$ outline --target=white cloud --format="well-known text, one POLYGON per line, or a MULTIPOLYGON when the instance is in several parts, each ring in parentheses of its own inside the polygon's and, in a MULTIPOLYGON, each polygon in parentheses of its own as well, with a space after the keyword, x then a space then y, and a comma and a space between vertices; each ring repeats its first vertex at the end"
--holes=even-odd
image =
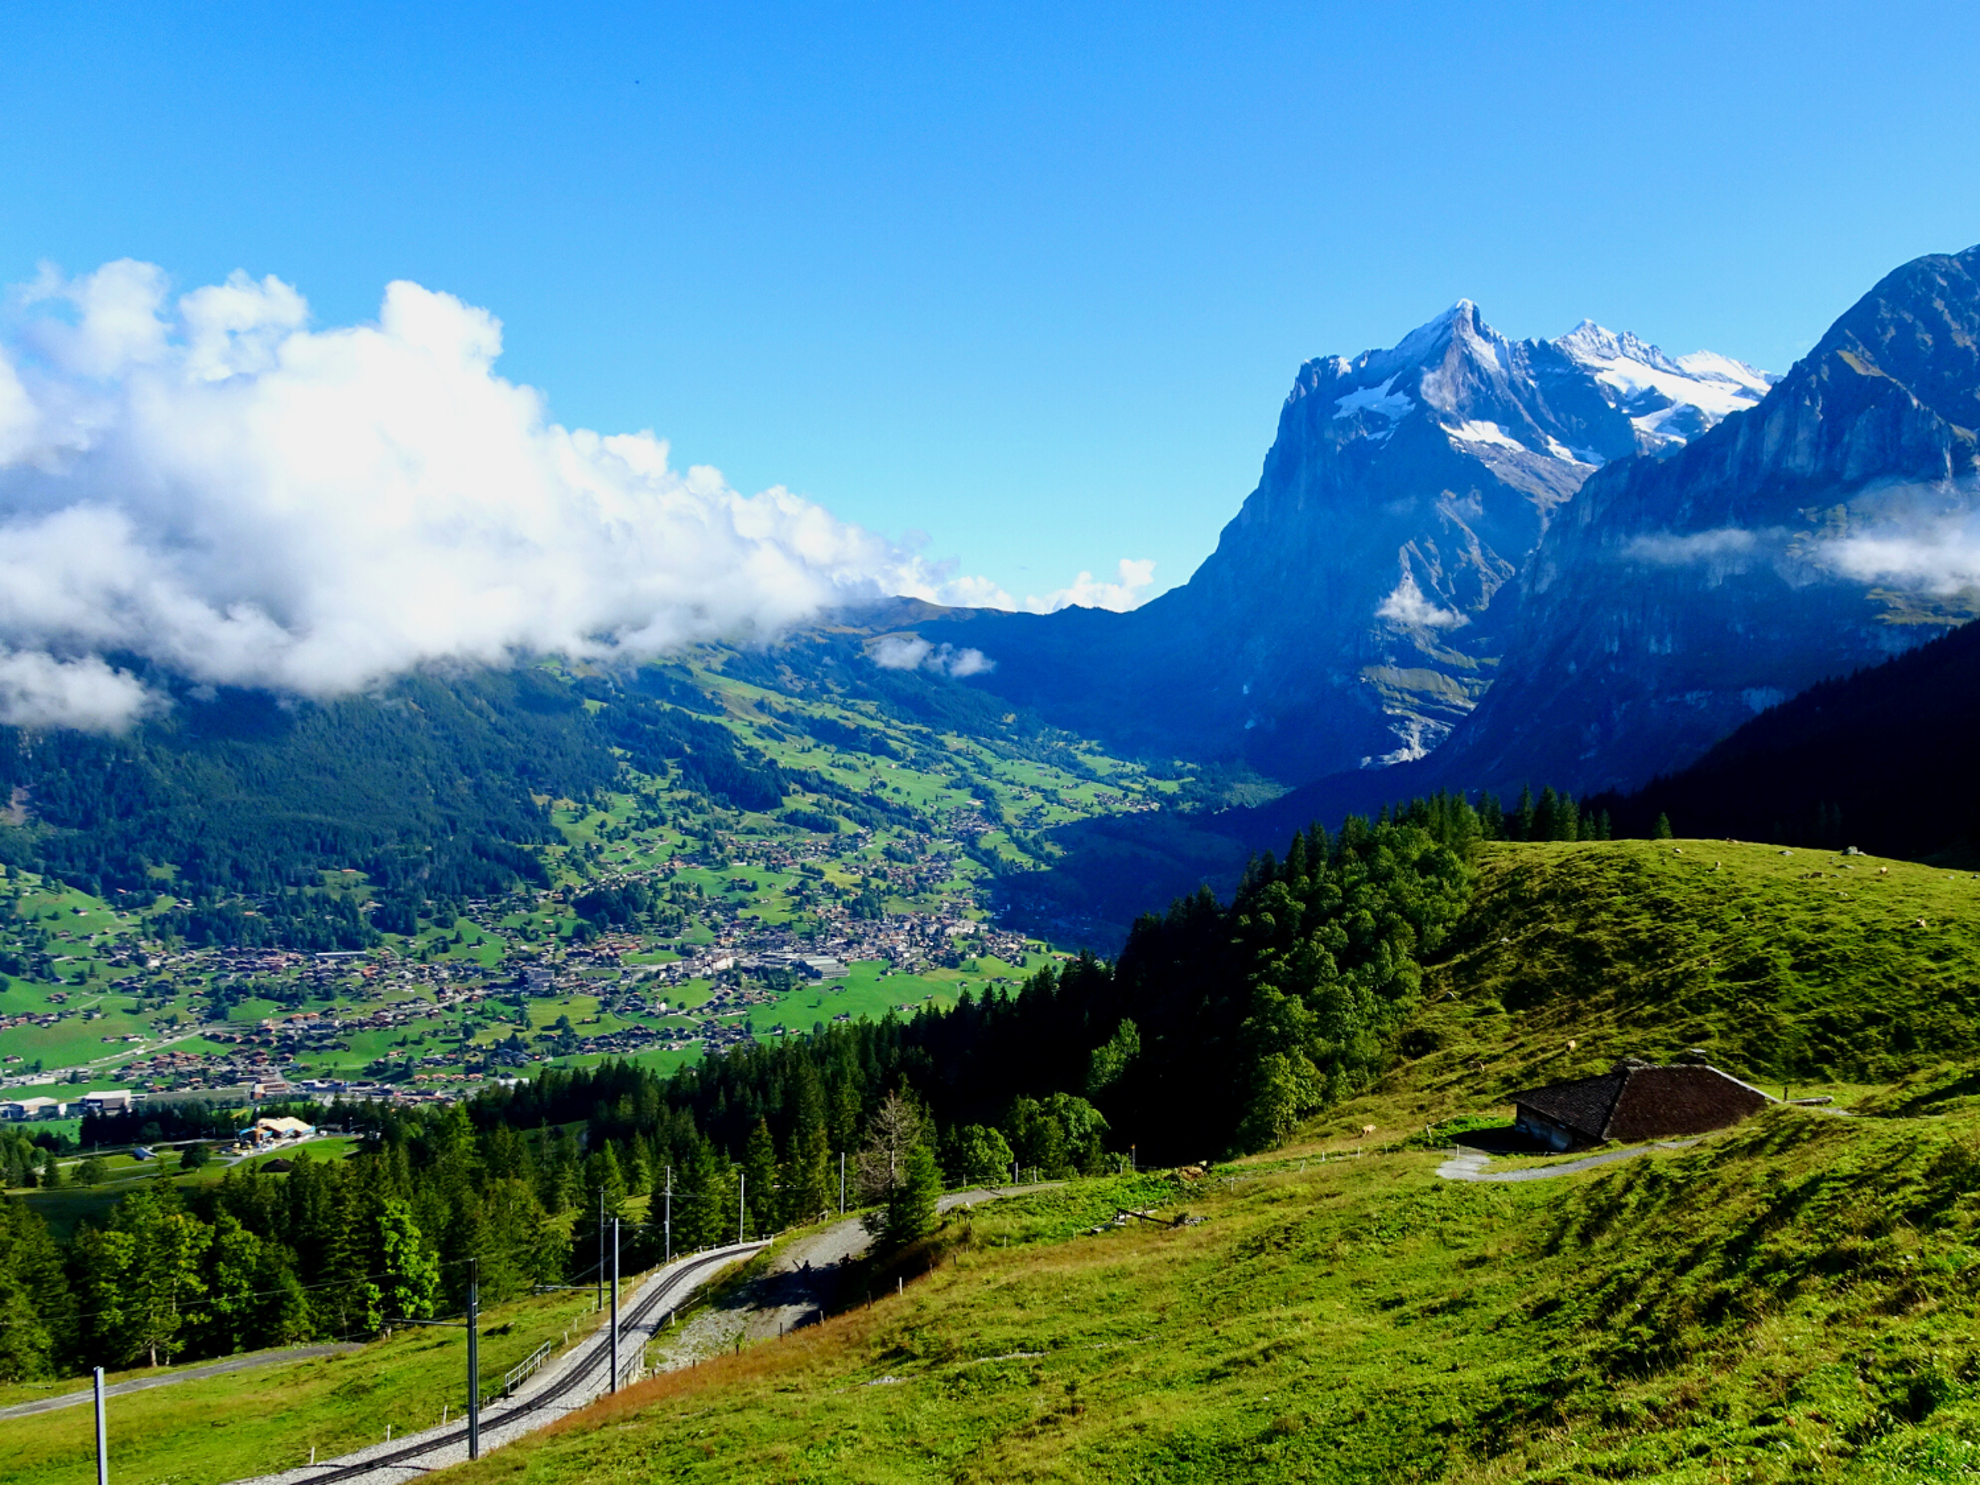
POLYGON ((1462 627, 1470 621, 1466 616, 1456 611, 1438 606, 1423 595, 1412 573, 1405 569, 1396 588, 1384 598, 1375 611, 1377 617, 1404 627, 1441 629, 1462 627))
POLYGON ((1823 544, 1824 563, 1847 577, 1884 583, 1945 597, 1980 585, 1980 515, 1968 514, 1844 538, 1823 544))
POLYGON ((432 660, 501 664, 528 652, 642 658, 694 640, 768 634, 835 602, 904 594, 946 602, 982 589, 778 487, 745 497, 712 468, 672 469, 666 444, 648 432, 608 436, 551 422, 538 393, 496 375, 502 327, 489 313, 406 281, 389 285, 376 323, 310 330, 303 297, 278 279, 237 275, 168 304, 161 270, 126 260, 67 283, 49 272, 19 296, 27 314, 11 356, 0 348, 0 646, 10 679, 0 683, 0 722, 113 728, 151 704, 133 681, 90 658, 112 650, 141 656, 197 683, 255 685, 316 697, 351 692, 432 660))
POLYGON ((1150 595, 1146 592, 1153 584, 1154 560, 1122 559, 1118 564, 1117 581, 1097 581, 1090 572, 1082 571, 1072 584, 1042 596, 1028 596, 1021 605, 1005 602, 997 607, 1020 607, 1027 612, 1044 614, 1075 606, 1106 609, 1121 612, 1135 608, 1150 595))
POLYGON ((945 601, 958 606, 1015 610, 1019 605, 1005 590, 991 580, 981 577, 962 577, 951 580, 946 586, 945 601))
POLYGON ((1666 567, 1703 567, 1716 577, 1773 562, 1784 574, 1830 574, 1858 582, 1875 583, 1910 592, 1946 596, 1980 585, 1980 514, 1970 506, 1976 492, 1971 488, 1892 486, 1861 497, 1852 508, 1852 531, 1842 536, 1799 537, 1779 527, 1747 529, 1729 527, 1687 534, 1661 532, 1635 537, 1621 549, 1625 559, 1666 567), (1947 512, 1946 503, 1957 500, 1969 508, 1947 512))
POLYGON ((1780 533, 1772 530, 1758 532, 1741 528, 1728 527, 1687 534, 1660 532, 1633 537, 1623 548, 1624 559, 1659 566, 1682 566, 1708 564, 1725 566, 1742 564, 1764 545, 1778 544, 1780 533))
POLYGON ((868 653, 875 664, 884 669, 897 670, 923 669, 960 678, 987 672, 995 668, 995 663, 976 647, 958 648, 945 643, 936 645, 914 634, 890 634, 879 639, 868 653))
POLYGON ((96 655, 66 662, 40 652, 11 652, 0 648, 0 715, 15 725, 30 727, 64 726, 116 731, 149 708, 152 702, 142 685, 126 671, 114 669, 96 655))
POLYGON ((38 280, 22 294, 27 303, 46 303, 72 310, 73 318, 43 316, 32 322, 33 340, 38 349, 61 369, 74 375, 102 379, 117 377, 134 366, 162 361, 169 353, 168 328, 159 313, 165 296, 166 276, 158 266, 122 258, 74 281, 65 282, 46 264, 38 280))

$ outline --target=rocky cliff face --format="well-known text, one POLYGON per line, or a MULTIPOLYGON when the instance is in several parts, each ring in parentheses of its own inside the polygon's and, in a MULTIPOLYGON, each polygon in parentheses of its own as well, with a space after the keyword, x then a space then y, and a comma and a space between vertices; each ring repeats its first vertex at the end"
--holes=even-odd
POLYGON ((1979 612, 1975 486, 1980 460, 1980 247, 1959 255, 1921 258, 1883 279, 1752 411, 1736 412, 1668 458, 1615 464, 1592 476, 1554 523, 1527 571, 1523 604, 1494 688, 1431 763, 1446 783, 1515 785, 1527 779, 1585 789, 1635 785, 1686 764, 1753 714, 1826 677, 1846 674, 1938 635, 1979 612))
POLYGON ((982 684, 1130 747, 1171 749, 1186 756, 1242 758, 1287 781, 1423 757, 1474 709, 1493 681, 1517 605, 1518 577, 1549 526, 1597 468, 1641 453, 1664 454, 1765 394, 1767 378, 1720 356, 1677 357, 1586 322, 1560 341, 1508 341, 1464 300, 1390 349, 1311 361, 1298 372, 1258 485, 1192 581, 1132 614, 958 615, 919 632, 985 649, 999 666, 982 684))

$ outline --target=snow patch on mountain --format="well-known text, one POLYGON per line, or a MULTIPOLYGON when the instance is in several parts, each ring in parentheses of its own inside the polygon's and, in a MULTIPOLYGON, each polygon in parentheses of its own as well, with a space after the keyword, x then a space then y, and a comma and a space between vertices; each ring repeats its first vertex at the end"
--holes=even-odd
POLYGON ((1616 333, 1585 319, 1576 328, 1553 343, 1572 360, 1589 372, 1607 400, 1630 418, 1651 453, 1688 441, 1731 414, 1758 404, 1776 378, 1728 357, 1707 351, 1675 358, 1628 332, 1616 333))
POLYGON ((1499 445, 1529 453, 1524 445, 1508 434, 1502 426, 1494 422, 1483 420, 1467 420, 1446 429, 1452 437, 1465 442, 1499 445))
POLYGON ((1364 411, 1379 413, 1393 421, 1413 411, 1416 405, 1407 395, 1391 392, 1397 377, 1393 374, 1378 385, 1358 389, 1336 399, 1337 412, 1333 415, 1337 419, 1347 418, 1364 411))

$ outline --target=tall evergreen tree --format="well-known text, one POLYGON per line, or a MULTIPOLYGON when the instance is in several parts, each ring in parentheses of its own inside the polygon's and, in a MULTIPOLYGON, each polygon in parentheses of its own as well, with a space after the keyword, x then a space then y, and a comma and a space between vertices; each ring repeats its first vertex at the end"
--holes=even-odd
POLYGON ((758 1119, 745 1144, 741 1168, 744 1184, 744 1198, 748 1213, 748 1236, 766 1236, 777 1228, 779 1215, 778 1170, 775 1145, 766 1119, 758 1119))
POLYGON ((926 1143, 917 1143, 908 1151, 899 1171, 899 1179, 883 1208, 884 1222, 881 1232, 882 1242, 893 1249, 904 1246, 934 1231, 941 1188, 940 1172, 934 1155, 926 1143))
POLYGON ((1525 842, 1534 840, 1537 820, 1537 806, 1529 784, 1523 787, 1514 811, 1508 822, 1508 839, 1525 842))

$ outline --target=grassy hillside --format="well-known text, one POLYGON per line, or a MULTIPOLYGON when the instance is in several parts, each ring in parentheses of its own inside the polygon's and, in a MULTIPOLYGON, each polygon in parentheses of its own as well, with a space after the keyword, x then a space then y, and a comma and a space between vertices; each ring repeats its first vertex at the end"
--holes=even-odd
POLYGON ((1799 1094, 1884 1082, 1980 1046, 1980 876, 1899 861, 1722 841, 1677 840, 1483 846, 1472 909, 1425 977, 1424 1004, 1403 1041, 1404 1062, 1388 1080, 1388 1095, 1410 1094, 1412 1112, 1493 1106, 1521 1087, 1601 1071, 1621 1054, 1663 1059, 1696 1046, 1728 1069, 1779 1090, 1785 1081, 1799 1094))
POLYGON ((1232 1188, 1174 1189, 1163 1207, 1208 1219, 1177 1231, 1139 1225, 1059 1242, 1023 1240, 1064 1228, 1017 1203, 949 1226, 945 1262, 907 1291, 757 1350, 653 1382, 452 1478, 465 1481, 850 1480, 880 1482, 1000 1480, 1957 1480, 1980 1473, 1973 1296, 1980 1120, 1842 1118, 1782 1108, 1689 1151, 1653 1155, 1597 1175, 1521 1185, 1462 1185, 1437 1178, 1438 1153, 1396 1152, 1251 1171, 1232 1188))
POLYGON ((1318 1121, 1297 1146, 1195 1183, 1088 1183, 951 1222, 936 1244, 937 1267, 907 1290, 773 1345, 653 1383, 456 1477, 466 1480, 1033 1480, 1896 1481, 1980 1479, 1980 1346, 1974 1341, 1980 1258, 1980 1077, 1969 1069, 1980 984, 1980 881, 1914 865, 1716 841, 1486 847, 1473 911, 1430 973, 1404 1058, 1380 1089, 1318 1121), (1839 1094, 1857 1113, 1780 1107, 1687 1149, 1653 1151, 1596 1171, 1513 1185, 1442 1180, 1421 1125, 1504 1108, 1514 1088, 1598 1069, 1623 1052, 1660 1056, 1696 1046, 1744 1075, 1839 1094), (1204 1217, 1201 1225, 1082 1233, 1118 1203, 1204 1217))

